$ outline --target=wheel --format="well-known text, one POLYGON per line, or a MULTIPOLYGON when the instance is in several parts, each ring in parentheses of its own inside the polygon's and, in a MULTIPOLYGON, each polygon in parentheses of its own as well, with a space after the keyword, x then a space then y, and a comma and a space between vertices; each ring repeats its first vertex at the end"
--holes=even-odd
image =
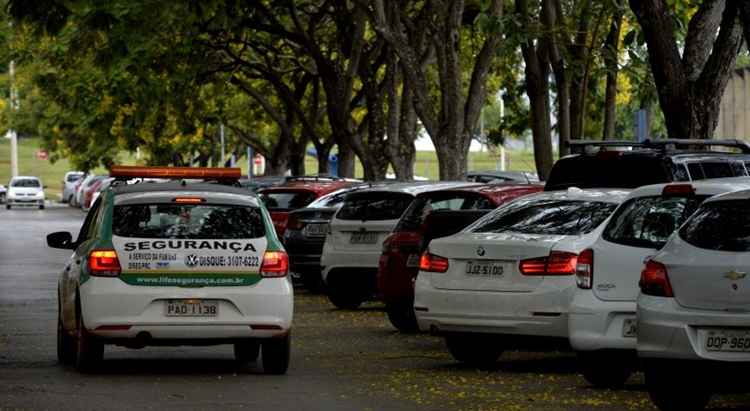
POLYGON ((42 210, 46 209, 45 208, 45 206, 43 205, 39 205, 39 209, 42 210))
POLYGON ((598 388, 621 388, 633 373, 637 358, 635 354, 628 352, 606 351, 597 351, 593 352, 578 352, 578 361, 580 370, 587 382, 598 388))
POLYGON ((419 328, 412 304, 404 303, 396 303, 390 304, 386 303, 386 312, 389 320, 393 326, 401 332, 412 333, 419 331, 419 328))
POLYGON ((59 364, 67 365, 74 364, 76 359, 76 342, 74 338, 68 334, 63 325, 61 317, 58 315, 57 334, 57 356, 59 364))
POLYGON ((490 367, 496 363, 503 350, 497 338, 493 336, 477 334, 450 334, 445 337, 446 344, 449 351, 456 360, 463 363, 480 368, 485 368, 490 367))
POLYGON ((98 341, 89 334, 85 328, 80 310, 76 322, 76 352, 75 367, 80 372, 89 372, 95 369, 102 359, 104 347, 102 343, 98 341))
POLYGON ((320 271, 316 271, 305 271, 300 273, 302 284, 309 292, 317 294, 323 292, 325 288, 321 275, 320 271))
POLYGON ((365 301, 361 297, 354 295, 344 293, 339 291, 335 291, 329 290, 328 297, 331 303, 335 306, 340 309, 349 309, 351 310, 356 309, 365 301))
POLYGON ((9 210, 11 209, 11 205, 10 204, 6 204, 6 209, 9 210))
POLYGON ((683 366, 673 361, 651 361, 646 362, 645 371, 645 381, 647 390, 653 403, 662 411, 693 410, 703 410, 711 398, 711 390, 708 386, 708 380, 701 377, 701 373, 696 371, 694 367, 683 366))
POLYGON ((264 373, 268 374, 281 375, 287 372, 290 360, 291 342, 291 335, 289 334, 281 338, 272 338, 262 342, 262 361, 264 373))
POLYGON ((340 309, 357 309, 363 302, 367 300, 367 296, 362 289, 362 285, 358 284, 348 277, 342 275, 338 275, 333 278, 329 277, 328 282, 326 286, 328 298, 333 305, 340 309))

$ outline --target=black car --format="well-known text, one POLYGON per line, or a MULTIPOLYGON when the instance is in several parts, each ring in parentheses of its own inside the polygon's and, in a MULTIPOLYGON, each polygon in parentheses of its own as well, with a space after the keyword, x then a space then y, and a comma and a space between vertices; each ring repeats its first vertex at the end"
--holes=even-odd
POLYGON ((640 142, 628 141, 576 141, 570 143, 571 151, 577 153, 562 158, 555 163, 546 182, 545 191, 566 189, 570 187, 587 188, 636 188, 644 185, 680 181, 691 181, 715 178, 747 176, 750 165, 750 146, 747 142, 736 140, 689 140, 661 139, 640 142), (712 147, 720 148, 725 151, 711 150, 712 147))
POLYGON ((380 183, 365 183, 341 189, 323 196, 314 201, 304 208, 292 211, 289 214, 286 228, 283 235, 282 241, 289 256, 290 264, 290 269, 309 291, 320 291, 322 286, 320 262, 323 247, 328 230, 328 225, 333 215, 343 204, 344 200, 348 194, 364 189, 386 184, 384 181, 380 183))

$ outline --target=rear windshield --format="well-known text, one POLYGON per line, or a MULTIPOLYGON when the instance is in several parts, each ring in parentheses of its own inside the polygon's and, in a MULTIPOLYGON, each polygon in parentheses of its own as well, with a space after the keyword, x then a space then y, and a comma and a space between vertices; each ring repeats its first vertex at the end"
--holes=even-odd
POLYGON ((336 216, 337 219, 344 220, 376 221, 381 220, 396 220, 400 218, 404 212, 414 199, 411 195, 399 193, 379 192, 369 192, 371 193, 349 195, 336 216))
POLYGON ((750 251, 750 214, 748 210, 750 206, 750 200, 731 200, 705 204, 701 207, 696 212, 680 230, 679 234, 682 239, 696 247, 712 250, 743 252, 750 251))
POLYGON ((80 180, 83 176, 83 174, 69 174, 66 179, 67 182, 74 182, 80 180))
POLYGON ((664 246, 668 238, 700 205, 707 198, 703 196, 678 197, 644 197, 632 199, 622 205, 615 213, 605 229, 602 237, 609 242, 623 245, 642 248, 658 249, 664 246))
POLYGON ((613 152, 606 155, 583 155, 560 160, 556 162, 551 171, 545 187, 546 191, 565 189, 569 187, 590 188, 634 188, 650 184, 663 183, 671 181, 668 169, 661 159, 654 157, 626 155, 619 155, 613 152))
POLYGON ((35 179, 18 179, 11 182, 11 187, 33 188, 37 188, 41 186, 39 180, 35 179))
POLYGON ((292 210, 302 208, 306 206, 316 199, 317 195, 313 192, 307 191, 292 191, 288 192, 271 192, 261 193, 260 197, 269 210, 292 210))
POLYGON ((452 193, 432 196, 421 196, 416 198, 411 204, 406 211, 396 227, 396 231, 419 231, 425 220, 428 214, 434 211, 443 210, 487 210, 496 208, 494 204, 486 198, 478 195, 452 193))
POLYGON ((701 162, 699 163, 688 163, 688 169, 692 180, 698 180, 714 178, 721 178, 739 176, 743 176, 747 174, 744 168, 735 167, 729 162, 701 162))
POLYGON ((113 234, 123 237, 156 238, 162 239, 173 238, 202 239, 246 239, 263 237, 265 233, 265 228, 260 208, 244 206, 224 205, 186 205, 164 204, 115 205, 113 216, 113 234))
POLYGON ((501 208, 479 221, 470 231, 478 233, 490 233, 511 232, 527 234, 560 235, 581 235, 590 232, 602 223, 613 212, 617 205, 606 202, 567 200, 547 200, 518 201, 501 208))

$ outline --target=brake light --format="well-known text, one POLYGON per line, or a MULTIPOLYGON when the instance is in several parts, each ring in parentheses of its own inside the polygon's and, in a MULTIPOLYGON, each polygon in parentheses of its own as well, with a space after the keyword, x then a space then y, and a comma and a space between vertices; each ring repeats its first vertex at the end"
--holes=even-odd
POLYGON ((89 275, 103 277, 117 277, 121 272, 121 268, 117 254, 115 250, 109 249, 104 250, 94 250, 90 252, 88 261, 89 265, 89 275))
POLYGON ((287 276, 289 267, 289 260, 286 252, 280 251, 266 251, 264 254, 260 270, 261 276, 267 278, 283 277, 287 276))
POLYGON ((202 203, 206 201, 204 198, 196 197, 177 197, 173 199, 173 202, 179 204, 198 204, 202 203))
POLYGON ((642 293, 646 295, 662 297, 675 297, 668 277, 666 266, 658 262, 652 260, 648 260, 642 272, 639 284, 642 293))
POLYGON ((662 191, 662 196, 689 196, 695 194, 695 190, 693 186, 689 184, 671 184, 664 187, 662 191))
POLYGON ((447 271, 449 267, 449 261, 447 258, 429 253, 430 252, 426 252, 422 254, 420 260, 419 269, 422 271, 443 273, 447 271))
POLYGON ((522 260, 519 264, 519 270, 523 275, 532 276, 547 276, 572 275, 576 273, 578 254, 558 251, 553 251, 546 257, 539 257, 522 260))
POLYGON ((593 282, 593 271, 594 253, 592 249, 585 249, 578 257, 576 268, 576 282, 578 287, 582 289, 591 289, 593 282))

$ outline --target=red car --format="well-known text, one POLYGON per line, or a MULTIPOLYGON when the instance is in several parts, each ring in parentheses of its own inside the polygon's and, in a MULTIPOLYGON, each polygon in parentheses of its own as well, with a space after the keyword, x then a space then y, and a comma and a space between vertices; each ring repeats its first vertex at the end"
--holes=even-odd
POLYGON ((331 179, 309 178, 293 178, 288 180, 285 184, 259 190, 258 193, 270 213, 277 235, 282 238, 287 226, 288 218, 291 211, 305 207, 317 198, 342 188, 349 186, 352 182, 339 179, 331 179))
POLYGON ((543 186, 534 184, 486 184, 424 193, 419 195, 402 217, 391 235, 385 239, 377 276, 379 297, 385 302, 389 320, 398 330, 412 332, 418 330, 417 324, 413 309, 414 293, 413 283, 419 271, 419 258, 431 239, 447 236, 456 233, 496 207, 521 196, 542 191, 543 186))

